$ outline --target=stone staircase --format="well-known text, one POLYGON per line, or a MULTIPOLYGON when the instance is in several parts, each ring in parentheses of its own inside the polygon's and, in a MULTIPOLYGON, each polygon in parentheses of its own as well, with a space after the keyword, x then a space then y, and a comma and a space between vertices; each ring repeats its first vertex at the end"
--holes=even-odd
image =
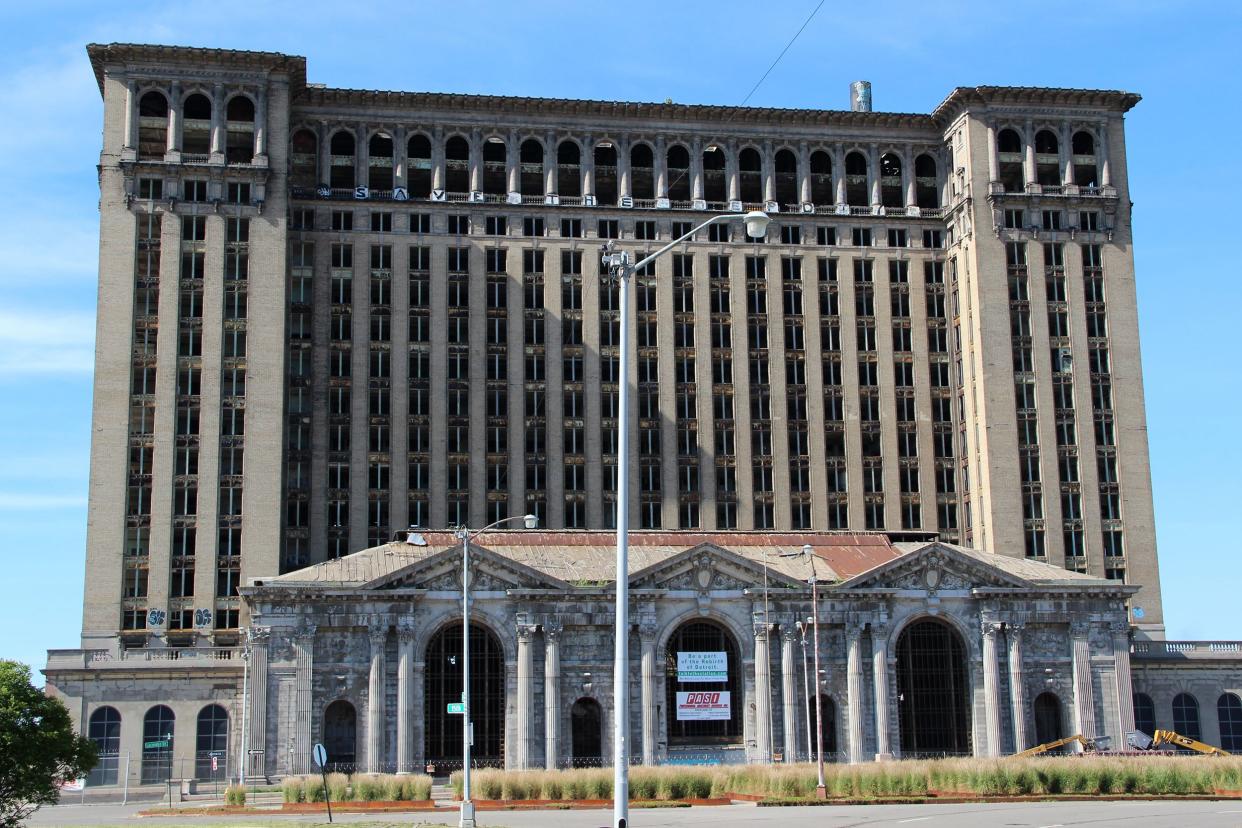
POLYGON ((433 785, 431 791, 431 801, 435 804, 437 808, 455 809, 460 804, 454 798, 453 788, 448 784, 447 778, 441 781, 437 780, 433 785))

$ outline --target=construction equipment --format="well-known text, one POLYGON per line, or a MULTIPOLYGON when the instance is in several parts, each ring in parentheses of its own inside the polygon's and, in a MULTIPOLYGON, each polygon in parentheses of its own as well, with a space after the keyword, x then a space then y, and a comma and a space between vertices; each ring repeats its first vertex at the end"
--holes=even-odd
POLYGON ((1025 757, 1034 756, 1046 753, 1076 742, 1080 744, 1084 753, 1094 753, 1107 751, 1110 746, 1110 737, 1087 738, 1080 733, 1035 746, 1014 755, 1018 757, 1025 757))
POLYGON ((1163 730, 1157 729, 1152 736, 1148 737, 1146 733, 1139 731, 1128 731, 1126 735, 1127 744, 1134 749, 1141 751, 1156 751, 1167 745, 1174 745, 1208 755, 1225 756, 1230 756, 1230 752, 1177 733, 1171 730, 1163 730))

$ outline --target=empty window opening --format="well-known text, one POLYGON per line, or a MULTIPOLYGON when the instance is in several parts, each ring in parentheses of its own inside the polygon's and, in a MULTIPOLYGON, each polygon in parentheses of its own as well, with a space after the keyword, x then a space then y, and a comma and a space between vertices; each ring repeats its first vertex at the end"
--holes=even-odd
POLYGON ((372 191, 392 191, 394 180, 393 168, 394 154, 393 141, 391 137, 382 133, 373 134, 368 143, 368 185, 372 191))
POLYGON ((868 183, 868 167, 866 158, 862 153, 855 151, 849 153, 845 158, 846 203, 851 206, 869 206, 870 198, 868 183))
POLYGON ((407 146, 407 179, 410 196, 425 198, 430 195, 432 180, 432 172, 431 143, 427 136, 419 134, 410 137, 407 146))
POLYGON ((572 140, 566 140, 561 142, 557 149, 557 190, 559 194, 574 197, 582 196, 581 156, 581 150, 577 142, 572 140))
POLYGON ((139 100, 139 122, 137 154, 138 160, 159 160, 163 158, 167 147, 168 110, 168 99, 160 92, 152 90, 144 94, 139 100))
POLYGON ((1053 692, 1045 692, 1037 696, 1033 704, 1033 711, 1035 720, 1036 742, 1042 744, 1063 738, 1064 732, 1062 706, 1058 697, 1053 692))
POLYGON ((502 195, 506 193, 508 188, 507 175, 507 165, 508 153, 506 143, 499 137, 493 136, 486 139, 483 146, 483 172, 482 191, 487 194, 496 195, 502 195))
POLYGON ((723 202, 727 199, 726 176, 726 158, 725 153, 719 146, 711 145, 703 151, 703 191, 704 199, 710 202, 723 202))
POLYGON ((784 205, 795 205, 800 201, 799 196, 798 166, 795 154, 787 149, 782 149, 775 154, 775 195, 778 203, 784 205))
POLYGON ((1045 129, 1037 132, 1035 138, 1036 168, 1037 183, 1044 186, 1056 186, 1062 183, 1059 154, 1059 142, 1054 132, 1045 129))
POLYGON ((250 164, 254 154, 255 108, 253 101, 245 95, 236 95, 228 101, 225 109, 226 115, 226 164, 250 164))
POLYGON ((813 153, 810 158, 811 200, 815 205, 826 205, 834 203, 835 195, 833 190, 831 156, 826 152, 821 150, 813 153))
POLYGON ((593 150, 595 170, 595 193, 599 204, 611 206, 618 203, 617 153, 615 146, 609 142, 604 142, 597 145, 593 150))
MULTIPOLYGON (((424 709, 425 725, 424 757, 429 764, 447 763, 453 767, 459 766, 462 753, 462 728, 460 716, 445 713, 447 704, 462 701, 462 625, 458 623, 442 629, 432 637, 426 652, 424 709)), ((503 649, 498 639, 484 627, 473 623, 470 627, 470 651, 471 665, 470 708, 474 726, 473 761, 480 767, 504 767, 505 699, 505 663, 503 649)))
POLYGON ((571 729, 571 743, 572 747, 571 762, 572 767, 600 767, 602 762, 603 728, 603 717, 601 708, 598 702, 591 698, 581 698, 574 703, 570 711, 571 729))
POLYGON ((756 204, 763 201, 761 156, 755 148, 747 147, 740 152, 738 161, 739 165, 740 195, 742 201, 749 204, 756 204))
POLYGON ((470 188, 469 176, 470 153, 468 141, 458 134, 448 138, 445 144, 445 174, 444 187, 447 192, 458 193, 467 193, 470 188))
POLYGON ((631 167, 631 195, 637 199, 653 199, 655 195, 654 168, 654 157, 651 147, 644 143, 637 143, 632 147, 630 155, 631 167))
POLYGON ((330 143, 330 167, 329 186, 334 189, 345 189, 352 190, 355 185, 355 158, 356 144, 354 136, 350 131, 340 130, 331 136, 330 143))
POLYGON ((1098 171, 1094 137, 1089 132, 1079 131, 1073 134, 1071 142, 1074 183, 1081 187, 1098 187, 1098 171))
POLYGON ((203 94, 194 92, 183 101, 182 152, 191 156, 198 156, 198 160, 206 160, 210 152, 211 136, 212 102, 203 94))
POLYGON ((999 178, 1005 192, 1021 192, 1025 190, 1021 138, 1015 130, 1007 128, 1001 130, 997 137, 998 167, 999 178))
POLYGON ((339 769, 343 771, 353 771, 357 756, 356 745, 357 714, 353 705, 346 700, 337 700, 329 704, 324 712, 323 731, 323 742, 327 753, 329 769, 339 769))
POLYGON ((940 206, 940 189, 938 185, 938 173, 936 161, 929 154, 922 154, 916 157, 914 167, 916 182, 916 204, 921 208, 934 208, 940 206))
POLYGON ((674 145, 667 150, 667 196, 670 200, 683 202, 691 200, 690 156, 686 148, 680 145, 674 145))
POLYGON ((902 184, 902 162, 895 153, 884 153, 880 159, 881 203, 887 207, 900 207, 904 205, 904 194, 902 184))
POLYGON ((292 187, 312 188, 316 186, 318 173, 317 164, 318 141, 316 135, 309 129, 300 129, 294 132, 291 141, 290 172, 290 183, 292 187))
POLYGON ((967 673, 965 645, 960 636, 943 622, 928 619, 916 622, 904 629, 898 638, 896 652, 901 755, 907 759, 932 756, 967 755, 971 754, 971 690, 967 673))
POLYGON ((544 194, 543 164, 544 149, 541 143, 534 139, 528 139, 520 145, 520 193, 525 196, 540 196, 544 194))

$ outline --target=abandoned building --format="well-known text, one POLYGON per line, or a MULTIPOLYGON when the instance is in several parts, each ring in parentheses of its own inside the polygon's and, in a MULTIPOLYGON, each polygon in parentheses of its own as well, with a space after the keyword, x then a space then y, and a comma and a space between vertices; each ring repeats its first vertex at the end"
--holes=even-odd
POLYGON ((955 88, 929 115, 873 112, 868 89, 844 112, 347 90, 307 82, 305 58, 275 53, 113 44, 87 47, 104 102, 98 321, 85 605, 80 649, 50 651, 46 678, 106 757, 91 782, 116 785, 127 756, 147 782, 208 774, 244 755, 248 774, 306 772, 311 744, 323 741, 336 765, 377 770, 451 768, 461 749, 461 719, 443 711, 461 692, 460 646, 469 634, 477 758, 524 768, 596 763, 610 753, 612 605, 621 309, 616 286, 601 278, 601 244, 650 253, 718 214, 764 210, 774 221, 756 241, 728 223, 710 226, 638 275, 633 298, 631 565, 635 758, 644 762, 795 760, 809 756, 815 707, 829 760, 952 754, 1003 755, 1071 732, 1113 738, 1159 725, 1242 749, 1242 664, 1237 643, 1164 641, 1138 335, 1123 116, 1140 98, 1116 91, 991 87, 955 88), (472 547, 477 617, 462 629, 460 547, 449 530, 532 513, 540 529, 483 534, 472 547))

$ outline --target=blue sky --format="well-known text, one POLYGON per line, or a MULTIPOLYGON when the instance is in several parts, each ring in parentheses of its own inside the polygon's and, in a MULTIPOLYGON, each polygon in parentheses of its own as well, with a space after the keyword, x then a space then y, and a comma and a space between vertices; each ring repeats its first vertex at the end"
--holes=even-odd
MULTIPOLYGON (((4 4, 0 17, 0 654, 42 667, 47 647, 76 647, 80 630, 94 329, 100 101, 83 47, 87 42, 144 42, 282 51, 308 56, 309 80, 342 87, 739 104, 818 0, 782 0, 760 4, 737 2, 550 2, 357 3, 163 2, 4 4)), ((1242 450, 1237 332, 1242 290, 1236 250, 1242 175, 1235 142, 1242 127, 1242 72, 1238 58, 1242 5, 1236 3, 1051 0, 1036 5, 961 1, 862 3, 829 0, 753 97, 752 105, 845 108, 851 79, 872 80, 877 110, 927 113, 956 85, 1032 85, 1126 89, 1145 97, 1127 121, 1145 381, 1165 609, 1170 638, 1242 638, 1242 616, 1236 609, 1242 565, 1235 528, 1242 450)))

